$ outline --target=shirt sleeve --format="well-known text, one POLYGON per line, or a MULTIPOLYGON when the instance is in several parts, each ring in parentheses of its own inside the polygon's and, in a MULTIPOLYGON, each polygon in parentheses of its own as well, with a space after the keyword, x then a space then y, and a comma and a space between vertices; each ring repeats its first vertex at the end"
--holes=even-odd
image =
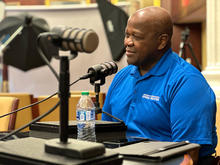
POLYGON ((216 108, 215 95, 214 93, 207 83, 206 80, 199 76, 196 75, 189 78, 182 78, 178 85, 173 86, 172 93, 171 95, 172 99, 170 106, 170 116, 172 136, 173 141, 177 141, 188 140, 193 143, 213 145, 213 137, 215 134, 215 120, 216 108))

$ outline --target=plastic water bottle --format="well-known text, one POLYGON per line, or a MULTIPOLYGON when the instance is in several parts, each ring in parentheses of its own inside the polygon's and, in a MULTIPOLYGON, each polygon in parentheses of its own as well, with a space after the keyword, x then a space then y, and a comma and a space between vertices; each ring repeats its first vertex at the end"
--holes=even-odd
POLYGON ((92 100, 89 95, 89 92, 82 92, 81 95, 81 97, 77 105, 76 120, 77 118, 77 139, 82 140, 92 141, 94 142, 96 141, 95 126, 95 107, 92 100))

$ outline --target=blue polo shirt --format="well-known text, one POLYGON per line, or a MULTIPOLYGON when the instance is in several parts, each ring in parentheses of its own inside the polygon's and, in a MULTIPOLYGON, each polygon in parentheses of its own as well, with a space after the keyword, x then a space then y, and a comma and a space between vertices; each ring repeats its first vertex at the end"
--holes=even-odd
MULTIPOLYGON (((215 123, 216 111, 216 102, 214 93, 201 73, 194 67, 169 49, 155 66, 147 73, 143 76, 141 76, 136 66, 129 65, 117 73, 110 87, 105 100, 103 111, 107 112, 115 116, 124 121, 127 126, 127 136, 135 136, 148 138, 163 141, 182 141, 187 140, 193 143, 201 144, 200 155, 201 156, 209 155, 215 152, 215 148, 217 143, 217 139, 215 123)), ((104 114, 102 116, 103 120, 113 121, 115 120, 104 114)))

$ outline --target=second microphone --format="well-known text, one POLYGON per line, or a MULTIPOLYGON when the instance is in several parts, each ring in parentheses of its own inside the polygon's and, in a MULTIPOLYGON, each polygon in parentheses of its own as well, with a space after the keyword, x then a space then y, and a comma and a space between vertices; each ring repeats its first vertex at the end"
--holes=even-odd
POLYGON ((116 63, 112 61, 110 62, 106 62, 92 66, 88 69, 88 73, 85 75, 81 77, 81 79, 85 79, 89 78, 93 81, 95 81, 100 80, 100 79, 110 75, 114 74, 118 71, 118 67, 116 63))

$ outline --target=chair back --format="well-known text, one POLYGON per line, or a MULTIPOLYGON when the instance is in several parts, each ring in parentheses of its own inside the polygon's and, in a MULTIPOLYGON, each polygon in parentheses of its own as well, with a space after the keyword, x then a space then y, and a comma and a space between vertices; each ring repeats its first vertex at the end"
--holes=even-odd
MULTIPOLYGON (((19 99, 15 97, 0 96, 0 115, 2 115, 12 112, 18 108, 19 99)), ((14 130, 15 126, 16 118, 16 113, 13 113, 13 114, 6 116, 2 118, 0 118, 0 129, 1 133, 2 131, 6 132, 4 131, 9 131, 14 130)))
MULTIPOLYGON (((33 112, 31 107, 29 108, 27 108, 18 112, 17 113, 17 117, 15 125, 15 129, 19 128, 30 122, 33 118, 33 112)), ((18 98, 19 100, 18 108, 21 108, 27 106, 31 104, 33 99, 33 95, 28 93, 0 93, 0 96, 9 96, 18 98)), ((29 128, 25 128, 25 129, 21 131, 24 132, 29 130, 29 128)))
MULTIPOLYGON (((102 108, 104 104, 106 94, 104 92, 100 92, 99 94, 99 98, 100 108, 102 108)), ((81 96, 81 92, 83 91, 70 91, 70 94, 73 95, 77 96, 81 96)), ((95 92, 93 91, 89 91, 89 94, 93 101, 94 103, 96 99, 95 96, 95 92)), ((97 114, 96 118, 97 120, 101 120, 101 113, 99 114, 97 114)))
MULTIPOLYGON (((41 115, 48 111, 52 108, 58 103, 59 99, 59 98, 57 95, 39 104, 38 107, 39 111, 39 115, 41 115)), ((76 106, 80 97, 81 96, 71 96, 69 99, 69 120, 75 120, 76 118, 76 106)), ((40 120, 41 121, 59 121, 60 119, 60 107, 57 107, 54 111, 47 116, 40 120)), ((38 101, 40 101, 44 99, 49 96, 39 96, 38 99, 38 101)))

